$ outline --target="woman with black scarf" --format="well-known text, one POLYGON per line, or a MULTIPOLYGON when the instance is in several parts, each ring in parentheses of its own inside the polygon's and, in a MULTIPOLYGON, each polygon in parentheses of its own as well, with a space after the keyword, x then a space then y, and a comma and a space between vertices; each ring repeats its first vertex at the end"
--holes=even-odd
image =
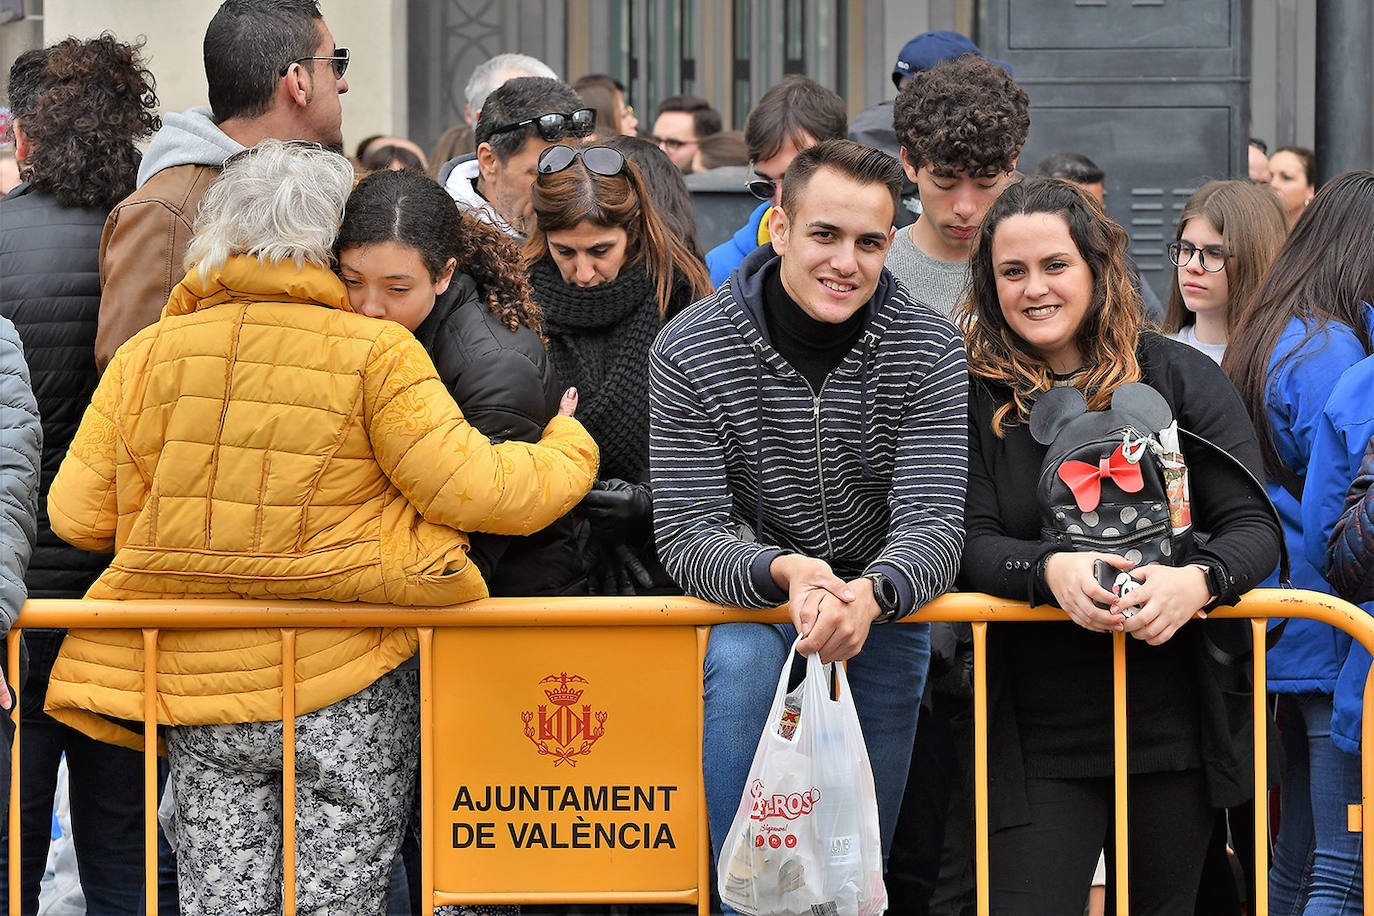
POLYGON ((653 206, 639 171, 619 150, 604 146, 572 147, 558 144, 542 152, 530 198, 537 221, 523 252, 535 298, 542 310, 551 359, 563 386, 575 385, 582 394, 578 415, 601 449, 600 479, 580 507, 587 522, 587 556, 590 594, 621 594, 665 590, 670 584, 653 554, 652 497, 648 482, 648 352, 664 318, 713 291, 704 267, 664 225, 653 206))

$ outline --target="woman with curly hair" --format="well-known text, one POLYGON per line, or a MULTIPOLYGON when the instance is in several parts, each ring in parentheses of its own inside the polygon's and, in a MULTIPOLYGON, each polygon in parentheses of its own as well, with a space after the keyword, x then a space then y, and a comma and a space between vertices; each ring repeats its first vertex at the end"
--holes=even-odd
MULTIPOLYGON (((103 226, 111 207, 133 190, 140 159, 138 144, 159 127, 152 74, 144 67, 139 48, 106 35, 85 41, 72 38, 19 56, 10 70, 9 89, 23 183, 0 202, 0 313, 14 322, 20 333, 42 419, 43 441, 38 540, 25 579, 30 597, 80 599, 108 563, 109 557, 68 546, 52 533, 47 510, 48 489, 98 381, 93 348, 100 300, 98 251, 103 226)), ((51 835, 51 814, 59 760, 67 756, 76 856, 86 901, 91 913, 135 912, 143 883, 142 827, 143 817, 142 764, 137 753, 98 742, 50 718, 43 710, 49 675, 66 631, 30 629, 23 634, 31 665, 21 708, 22 909, 35 913, 51 835)), ((0 844, 0 862, 8 858, 8 843, 0 844)))
POLYGON ((990 862, 992 910, 1008 915, 1081 912, 1102 849, 1113 873, 1112 650, 1104 634, 1125 631, 1127 639, 1130 905, 1133 913, 1192 914, 1216 809, 1240 803, 1250 796, 1248 698, 1233 719, 1224 691, 1248 695, 1248 662, 1217 671, 1209 642, 1224 641, 1230 653, 1243 655, 1249 636, 1243 620, 1185 625, 1217 604, 1231 604, 1276 566, 1281 534, 1253 485, 1215 454, 1183 444, 1192 484, 1192 522, 1211 536, 1177 559, 1184 565, 1136 564, 1117 553, 1071 550, 1043 532, 1038 480, 1047 451, 1030 433, 1030 408, 1051 388, 1076 387, 1091 410, 1104 409, 1127 382, 1143 382, 1163 396, 1180 427, 1207 439, 1257 472, 1260 450, 1238 396, 1214 362, 1192 348, 1141 328, 1139 301, 1125 265, 1127 234, 1081 190, 1061 180, 1036 177, 1009 187, 992 206, 978 230, 971 265, 971 291, 962 311, 970 374, 969 467, 961 588, 1062 608, 1072 624, 1018 624, 989 631, 990 862), (1140 586, 1120 599, 1097 583, 1094 561, 1132 572, 1140 586))
MULTIPOLYGON (((420 173, 393 170, 377 172, 363 179, 350 194, 336 245, 339 272, 354 312, 401 323, 423 344, 467 421, 491 440, 537 442, 547 422, 557 413, 562 391, 542 342, 540 317, 511 239, 456 207, 440 186, 420 173)), ((494 596, 561 594, 582 584, 572 523, 562 519, 537 534, 521 538, 473 534, 471 554, 494 596)))
POLYGON ((579 148, 558 144, 541 153, 530 199, 537 221, 523 251, 534 295, 543 312, 552 361, 562 383, 584 391, 582 420, 602 450, 601 476, 581 508, 591 528, 589 589, 595 594, 629 594, 674 588, 654 555, 652 541, 652 499, 648 481, 648 353, 665 317, 713 290, 705 268, 661 219, 639 169, 619 150, 598 144, 579 148))

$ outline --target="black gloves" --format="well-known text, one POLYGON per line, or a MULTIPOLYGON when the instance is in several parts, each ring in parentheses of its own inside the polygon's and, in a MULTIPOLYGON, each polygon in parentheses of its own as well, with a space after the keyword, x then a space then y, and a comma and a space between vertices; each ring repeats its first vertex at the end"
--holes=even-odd
POLYGON ((619 479, 612 478, 597 481, 581 503, 580 508, 598 539, 608 543, 641 543, 648 539, 652 530, 652 491, 648 484, 635 484, 619 479))

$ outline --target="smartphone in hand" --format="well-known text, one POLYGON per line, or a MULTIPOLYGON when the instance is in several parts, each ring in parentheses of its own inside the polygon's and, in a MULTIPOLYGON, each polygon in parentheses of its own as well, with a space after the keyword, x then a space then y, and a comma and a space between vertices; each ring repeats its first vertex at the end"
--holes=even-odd
MULTIPOLYGON (((1140 587, 1143 583, 1133 577, 1128 570, 1120 570, 1102 560, 1095 560, 1093 569, 1096 580, 1103 588, 1119 598, 1140 587)), ((1122 616, 1128 618, 1134 615, 1136 608, 1132 607, 1122 610, 1122 616)), ((1098 604, 1100 608, 1108 609, 1109 605, 1098 604)))

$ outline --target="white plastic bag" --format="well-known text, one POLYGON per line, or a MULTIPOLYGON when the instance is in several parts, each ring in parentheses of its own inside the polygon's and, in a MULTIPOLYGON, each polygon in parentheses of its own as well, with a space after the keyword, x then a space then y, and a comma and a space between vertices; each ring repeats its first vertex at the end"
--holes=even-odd
POLYGON ((871 767, 843 665, 823 665, 815 653, 807 658, 806 678, 791 694, 786 689, 796 647, 795 642, 780 675, 774 701, 755 755, 737 812, 723 846, 717 874, 720 897, 727 906, 750 916, 877 916, 887 909, 887 896, 883 882, 879 821, 871 767), (837 682, 836 699, 830 699, 831 677, 837 682))

